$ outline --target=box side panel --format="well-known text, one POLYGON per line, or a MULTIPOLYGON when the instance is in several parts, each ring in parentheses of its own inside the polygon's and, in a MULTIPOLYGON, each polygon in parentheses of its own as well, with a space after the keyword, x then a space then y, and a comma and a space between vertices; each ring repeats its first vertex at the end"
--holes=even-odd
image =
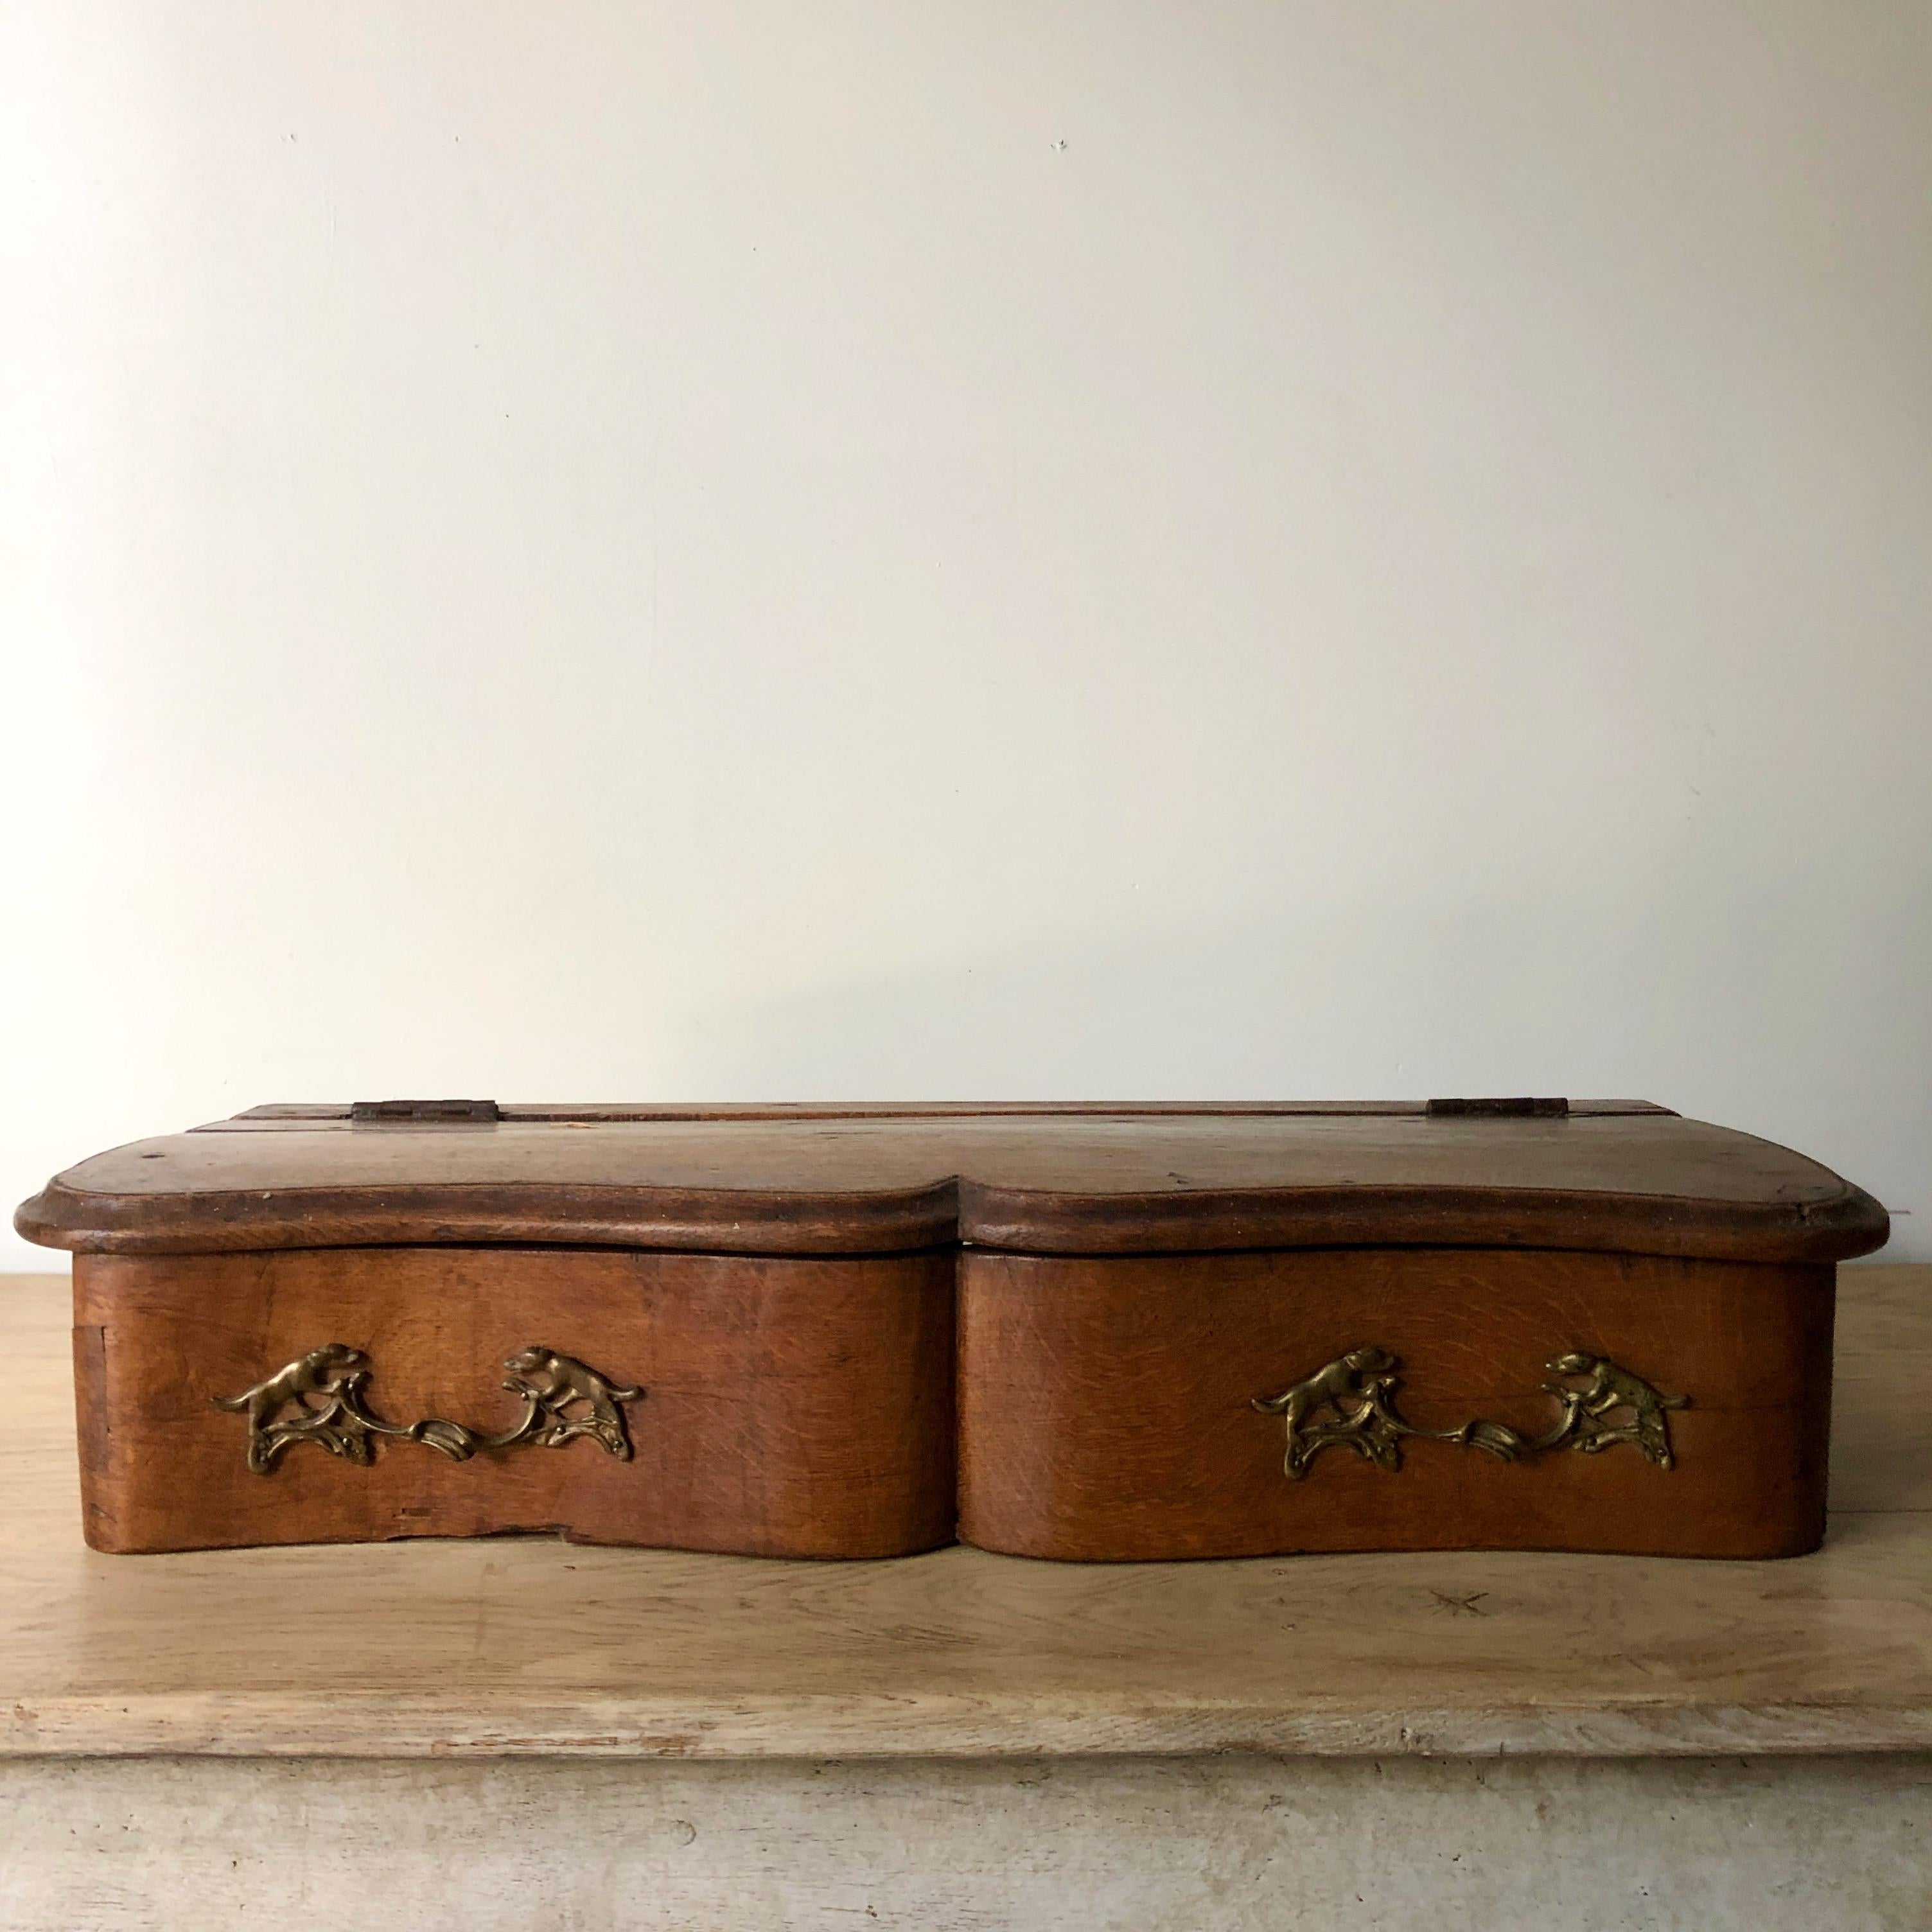
POLYGON ((104 1332, 101 1326, 76 1320, 72 1334, 76 1430, 84 1529, 88 1541, 95 1547, 110 1547, 114 1532, 112 1514, 113 1483, 104 1332))
POLYGON ((420 1248, 158 1257, 76 1256, 76 1324, 82 1382, 83 1488, 88 1538, 97 1549, 124 1552, 556 1530, 580 1540, 767 1555, 872 1558, 933 1546, 952 1540, 953 1257, 950 1252, 834 1261, 543 1250, 420 1248), (317 1439, 289 1439, 261 1472, 249 1467, 250 1442, 328 1402, 314 1391, 263 1407, 260 1420, 219 1408, 326 1344, 344 1344, 365 1358, 356 1405, 376 1422, 404 1427, 439 1418, 479 1438, 514 1431, 529 1406, 506 1380, 556 1387, 556 1370, 508 1364, 526 1349, 575 1358, 616 1389, 641 1388, 604 1417, 581 1400, 561 1414, 594 1426, 546 1445, 547 1410, 530 1439, 451 1457, 428 1442, 375 1434, 338 1455, 317 1439))
POLYGON ((1135 1560, 1370 1550, 1520 1548, 1735 1557, 1792 1556, 1815 1547, 1823 1534, 1834 1270, 1827 1265, 1768 1266, 1560 1252, 1361 1250, 1088 1260, 968 1253, 960 1285, 962 1539, 994 1550, 1072 1560, 1135 1560), (1590 1371, 1563 1375, 1549 1366, 1564 1354, 1604 1361, 1688 1403, 1650 1418, 1649 1446, 1604 1433, 1636 1422, 1628 1406, 1580 1412, 1556 1442, 1570 1410, 1550 1385, 1588 1394, 1590 1371), (1368 1384, 1382 1374, 1381 1404, 1401 1427, 1448 1433, 1485 1421, 1460 1442, 1401 1434, 1366 1412, 1368 1384), (1310 1379, 1356 1351, 1382 1350, 1330 1377, 1340 1408, 1310 1379))

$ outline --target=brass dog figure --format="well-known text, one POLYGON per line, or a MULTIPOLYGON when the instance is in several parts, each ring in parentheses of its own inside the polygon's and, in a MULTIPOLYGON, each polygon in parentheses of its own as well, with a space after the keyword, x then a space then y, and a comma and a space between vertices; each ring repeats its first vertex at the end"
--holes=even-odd
POLYGON ((1354 1348, 1275 1396, 1254 1398, 1251 1406, 1262 1412, 1282 1415, 1286 1429, 1285 1474, 1300 1480, 1314 1456, 1326 1446, 1343 1444, 1388 1469, 1400 1467, 1399 1438, 1409 1430, 1389 1406, 1388 1399, 1398 1383, 1396 1358, 1376 1346, 1354 1348))
POLYGON ((1545 1364, 1551 1376, 1588 1378, 1582 1389, 1552 1382, 1544 1388, 1562 1404, 1558 1418, 1544 1433, 1531 1437, 1504 1423, 1476 1418, 1452 1430, 1424 1430, 1408 1423, 1396 1407, 1400 1359, 1379 1346, 1353 1348, 1277 1394, 1252 1399, 1254 1409, 1283 1418, 1286 1438, 1283 1472, 1291 1480, 1303 1479, 1315 1458, 1328 1447, 1346 1447, 1386 1471, 1400 1470, 1404 1439, 1414 1438, 1477 1448, 1504 1462, 1523 1462, 1566 1448, 1592 1454, 1619 1443, 1633 1444, 1655 1466, 1666 1472, 1675 1466, 1666 1413, 1690 1406, 1688 1396, 1663 1393, 1607 1357, 1568 1351, 1545 1364))
POLYGON ((361 1404, 360 1391, 370 1372, 370 1359, 361 1349, 332 1342, 309 1352, 236 1397, 211 1397, 214 1407, 248 1415, 249 1426, 248 1466, 255 1473, 267 1474, 280 1454, 294 1442, 313 1440, 336 1456, 364 1466, 372 1461, 372 1433, 407 1434, 368 1414, 361 1404), (278 1412, 290 1408, 294 1412, 278 1420, 278 1412))
POLYGON ((1558 1437, 1583 1453, 1593 1454, 1618 1442, 1632 1442, 1656 1466, 1667 1470, 1675 1466, 1666 1412, 1690 1406, 1688 1396, 1663 1393, 1607 1358, 1571 1351, 1553 1358, 1546 1366, 1550 1374, 1567 1377, 1588 1376, 1588 1385, 1582 1390, 1546 1384, 1564 1402, 1568 1414, 1558 1437), (1606 1419, 1618 1410, 1630 1411, 1631 1420, 1617 1425, 1606 1419))
POLYGON ((619 1388, 580 1360, 534 1344, 506 1360, 506 1389, 524 1398, 526 1413, 518 1426, 502 1437, 490 1438, 488 1447, 507 1447, 528 1440, 544 1447, 560 1447, 578 1436, 590 1437, 619 1460, 629 1460, 634 1454, 620 1404, 643 1398, 642 1386, 619 1388), (572 1417, 568 1408, 581 1403, 588 1412, 572 1417))
POLYGON ((642 1386, 618 1387, 580 1360, 537 1345, 506 1359, 505 1388, 523 1398, 524 1414, 513 1427, 490 1435, 446 1419, 428 1416, 406 1426, 389 1422, 369 1409, 363 1392, 373 1366, 364 1350, 332 1342, 310 1352, 236 1397, 211 1396, 214 1407, 248 1418, 248 1467, 256 1474, 268 1474, 283 1453, 293 1444, 311 1441, 335 1456, 366 1467, 374 1462, 374 1438, 380 1436, 422 1444, 458 1462, 468 1461, 481 1450, 501 1450, 522 1446, 560 1448, 580 1437, 589 1438, 620 1460, 634 1455, 621 1404, 642 1398, 642 1386))

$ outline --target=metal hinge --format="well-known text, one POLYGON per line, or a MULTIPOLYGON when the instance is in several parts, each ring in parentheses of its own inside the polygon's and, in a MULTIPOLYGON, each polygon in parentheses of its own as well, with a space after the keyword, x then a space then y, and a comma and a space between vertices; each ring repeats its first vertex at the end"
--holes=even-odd
POLYGON ((352 1122, 496 1122, 501 1118, 498 1106, 493 1100, 357 1101, 352 1103, 350 1114, 352 1122))
POLYGON ((1426 1112, 1428 1118, 1567 1118, 1570 1109, 1566 1097, 1484 1097, 1480 1098, 1432 1098, 1426 1102, 1426 1112))

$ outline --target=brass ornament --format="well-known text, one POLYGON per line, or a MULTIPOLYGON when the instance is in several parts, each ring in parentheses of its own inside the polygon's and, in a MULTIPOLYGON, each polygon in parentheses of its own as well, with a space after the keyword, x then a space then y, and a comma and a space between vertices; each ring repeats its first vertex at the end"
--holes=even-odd
POLYGON ((580 1437, 593 1441, 613 1456, 628 1461, 633 1455, 622 1404, 644 1399, 643 1387, 618 1387, 580 1360, 535 1344, 507 1358, 503 1388, 522 1399, 523 1414, 511 1428, 490 1434, 444 1418, 427 1418, 405 1426, 386 1420, 371 1410, 364 1391, 374 1367, 364 1351, 333 1342, 311 1351, 237 1396, 210 1398, 214 1407, 248 1418, 248 1466, 257 1474, 268 1474, 287 1449, 302 1442, 314 1442, 332 1454, 365 1467, 374 1461, 374 1438, 382 1436, 424 1444, 460 1462, 483 1450, 504 1451, 522 1447, 560 1448, 580 1437))
POLYGON ((1329 1447, 1345 1447, 1390 1472, 1401 1467, 1402 1438, 1414 1438, 1477 1448, 1505 1462, 1525 1461, 1562 1448, 1592 1454, 1620 1443, 1630 1443, 1660 1470, 1675 1466, 1666 1412, 1689 1407, 1690 1397, 1663 1393, 1606 1357, 1568 1351, 1545 1364, 1547 1373, 1563 1378, 1543 1385, 1562 1405, 1558 1419, 1541 1436, 1528 1436, 1504 1424, 1475 1418, 1451 1430, 1424 1430, 1406 1422, 1394 1406, 1400 1359, 1378 1346, 1354 1348, 1276 1395, 1253 1399, 1255 1409, 1283 1417, 1286 1441, 1283 1471, 1291 1479, 1302 1479, 1315 1456, 1329 1447))
POLYGON ((618 1388, 578 1359, 535 1345, 506 1360, 504 1388, 523 1397, 525 1414, 515 1426, 499 1436, 483 1438, 482 1448, 507 1449, 528 1443, 538 1447, 559 1448, 580 1436, 592 1439, 618 1460, 630 1460, 633 1454, 622 1404, 644 1398, 642 1386, 618 1388), (582 1412, 573 1417, 568 1412, 580 1403, 582 1412))

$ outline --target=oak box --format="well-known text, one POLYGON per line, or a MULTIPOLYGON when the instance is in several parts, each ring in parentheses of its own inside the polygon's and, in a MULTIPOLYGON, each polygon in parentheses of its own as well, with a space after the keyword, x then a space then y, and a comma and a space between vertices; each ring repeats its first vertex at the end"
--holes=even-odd
POLYGON ((86 1536, 110 1552, 548 1529, 586 1540, 791 1556, 885 1557, 961 1539, 1021 1555, 1091 1561, 1429 1547, 1512 1547, 1774 1557, 1814 1548, 1822 1534, 1834 1262, 1882 1244, 1887 1217, 1869 1196, 1791 1151, 1640 1102, 1532 1100, 1243 1106, 500 1107, 484 1101, 273 1107, 99 1156, 52 1180, 16 1218, 28 1238, 75 1250, 75 1348, 86 1536))

